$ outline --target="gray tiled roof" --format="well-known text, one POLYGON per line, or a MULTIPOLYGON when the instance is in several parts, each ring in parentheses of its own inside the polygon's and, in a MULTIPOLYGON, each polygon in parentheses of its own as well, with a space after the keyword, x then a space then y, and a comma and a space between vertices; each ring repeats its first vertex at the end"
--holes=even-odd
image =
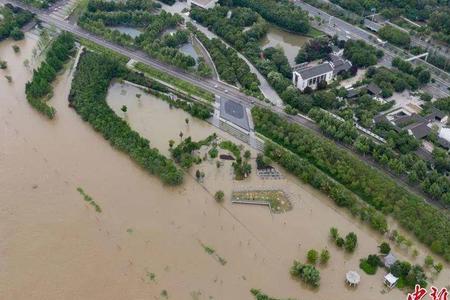
POLYGON ((305 80, 334 71, 330 64, 327 62, 313 67, 299 68, 294 71, 298 72, 301 76, 304 81, 305 80))
POLYGON ((408 128, 407 126, 408 131, 410 130, 414 137, 418 139, 421 139, 427 136, 431 131, 431 130, 427 125, 429 124, 425 123, 421 123, 417 124, 412 124, 414 125, 408 128))
POLYGON ((372 94, 377 95, 381 93, 382 91, 380 87, 378 87, 375 83, 371 83, 367 86, 367 90, 371 92, 372 94))

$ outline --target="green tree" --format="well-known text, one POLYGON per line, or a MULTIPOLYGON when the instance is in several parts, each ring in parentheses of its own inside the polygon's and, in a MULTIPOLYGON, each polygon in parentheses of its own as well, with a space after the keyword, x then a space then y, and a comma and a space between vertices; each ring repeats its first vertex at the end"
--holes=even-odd
POLYGON ((317 251, 313 249, 312 249, 307 252, 307 259, 308 263, 313 264, 311 265, 315 265, 317 263, 318 255, 319 255, 317 251))
POLYGON ((290 271, 291 275, 300 279, 313 287, 318 287, 320 283, 320 273, 314 266, 310 265, 304 265, 297 261, 294 261, 293 266, 292 266, 290 271))
POLYGON ((380 253, 385 254, 389 254, 391 250, 391 248, 389 244, 385 242, 383 242, 378 246, 380 253))
POLYGON ((329 262, 330 257, 330 253, 327 249, 323 249, 320 254, 320 263, 323 264, 327 264, 328 260, 329 262))
POLYGON ((357 237, 355 233, 351 232, 345 237, 345 242, 344 246, 345 250, 349 252, 353 252, 355 249, 357 245, 357 237))
POLYGON ((330 236, 332 239, 332 240, 336 241, 339 237, 338 229, 334 227, 331 227, 330 230, 330 236))
POLYGON ((425 266, 430 267, 434 265, 434 259, 429 255, 427 256, 426 256, 424 260, 425 266))
POLYGON ((220 203, 223 202, 224 198, 224 192, 220 190, 216 192, 214 197, 216 201, 220 203))

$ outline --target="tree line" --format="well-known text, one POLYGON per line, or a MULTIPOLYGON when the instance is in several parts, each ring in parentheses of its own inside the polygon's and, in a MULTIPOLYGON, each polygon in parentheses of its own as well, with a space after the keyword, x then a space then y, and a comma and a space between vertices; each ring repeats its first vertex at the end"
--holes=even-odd
POLYGON ((306 34, 310 31, 311 27, 310 27, 308 14, 292 3, 286 0, 277 1, 273 0, 220 0, 221 5, 230 6, 236 6, 247 7, 260 14, 266 20, 286 30, 302 34, 306 34))
POLYGON ((262 95, 259 89, 260 82, 254 73, 251 72, 249 67, 243 59, 239 57, 237 51, 230 47, 227 47, 221 40, 216 38, 210 39, 204 34, 195 28, 192 24, 188 24, 188 28, 192 31, 209 52, 219 75, 220 79, 226 82, 234 85, 239 84, 246 93, 260 98, 262 95))
MULTIPOLYGON (((269 148, 268 155, 306 182, 314 182, 316 178, 303 170, 307 168, 316 167, 355 194, 373 208, 396 219, 402 227, 411 232, 422 242, 431 248, 433 252, 443 256, 446 260, 450 262, 450 221, 446 213, 428 204, 422 199, 399 186, 390 178, 366 164, 346 151, 340 149, 334 144, 298 125, 290 123, 270 111, 255 107, 252 111, 256 130, 267 137, 291 151, 292 153, 277 147, 275 153, 269 148)), ((311 184, 328 193, 330 189, 329 185, 320 182, 311 184)), ((385 229, 386 222, 380 222, 381 225, 375 225, 385 229)), ((347 203, 347 197, 338 197, 347 203)))
POLYGON ((55 116, 56 110, 45 102, 46 101, 45 97, 52 93, 53 88, 51 84, 59 71, 63 69, 64 64, 73 52, 75 45, 74 38, 72 34, 63 31, 50 46, 49 50, 47 51, 45 59, 37 70, 34 70, 32 80, 26 83, 25 91, 28 102, 37 110, 42 113, 51 120, 55 116))
POLYGON ((212 107, 202 103, 196 102, 191 98, 189 94, 182 93, 174 90, 171 90, 167 87, 159 82, 154 80, 147 77, 142 73, 138 72, 129 72, 122 77, 126 80, 148 88, 148 92, 167 102, 171 106, 182 109, 190 114, 195 117, 204 120, 210 118, 213 112, 213 108, 212 107))
MULTIPOLYGON (((316 109, 312 109, 308 115, 315 120, 324 134, 331 138, 353 147, 361 154, 371 156, 375 161, 395 174, 403 177, 408 180, 411 185, 418 187, 431 197, 444 205, 450 205, 450 182, 447 178, 446 174, 448 166, 447 157, 444 158, 443 166, 439 174, 439 163, 431 163, 427 163, 413 152, 419 147, 419 142, 405 131, 398 133, 387 124, 383 124, 385 127, 385 134, 381 134, 380 130, 375 131, 386 138, 387 144, 382 144, 376 143, 371 139, 360 134, 355 127, 352 120, 343 122, 333 117, 326 112, 316 109)), ((436 154, 438 161, 440 157, 436 154)))
POLYGON ((6 4, 4 7, 0 7, 0 14, 2 17, 0 24, 0 41, 1 41, 9 37, 13 38, 15 40, 20 40, 24 38, 24 33, 19 29, 22 27, 33 19, 34 15, 30 12, 14 6, 10 4, 6 4))
POLYGON ((154 12, 158 6, 154 2, 150 1, 135 0, 123 2, 113 2, 98 0, 91 0, 88 5, 88 9, 79 19, 78 24, 85 29, 121 45, 142 50, 152 57, 187 70, 195 67, 196 63, 194 58, 179 51, 179 47, 189 41, 189 33, 185 30, 177 30, 172 34, 162 34, 169 29, 175 29, 183 22, 183 18, 177 14, 173 15, 165 11, 155 14, 154 12), (144 31, 135 38, 110 27, 119 25, 134 27, 144 31))
POLYGON ((104 55, 86 51, 81 56, 72 83, 72 87, 69 96, 69 103, 86 122, 90 123, 93 128, 102 134, 105 139, 109 141, 112 146, 130 156, 137 164, 150 173, 159 176, 164 183, 171 185, 177 185, 182 183, 183 179, 183 174, 170 159, 159 153, 158 149, 150 147, 150 142, 131 129, 127 123, 116 115, 106 102, 106 96, 109 85, 113 78, 124 76, 129 71, 115 59, 104 55))
POLYGON ((292 75, 288 61, 282 49, 270 47, 262 50, 257 42, 268 32, 267 23, 256 13, 244 8, 216 7, 214 9, 204 10, 194 10, 191 17, 211 30, 242 53, 264 76, 268 78, 270 84, 278 91, 283 90, 286 86, 290 85, 290 79, 292 75), (228 11, 231 11, 231 17, 227 17, 228 11))
POLYGON ((387 26, 383 26, 378 32, 378 35, 383 39, 393 44, 403 48, 407 48, 410 46, 411 40, 409 33, 401 30, 390 25, 385 25, 387 26))
POLYGON ((384 55, 383 51, 379 50, 372 46, 361 40, 349 40, 345 43, 344 52, 344 56, 351 61, 353 65, 360 67, 368 67, 377 64, 378 60, 382 58, 384 55))

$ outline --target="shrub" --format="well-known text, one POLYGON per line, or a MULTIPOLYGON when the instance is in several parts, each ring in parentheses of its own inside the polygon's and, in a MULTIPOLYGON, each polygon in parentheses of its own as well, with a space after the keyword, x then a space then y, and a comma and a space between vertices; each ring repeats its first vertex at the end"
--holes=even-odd
POLYGON ((316 250, 312 249, 308 251, 307 255, 307 259, 308 263, 313 264, 311 265, 315 265, 317 262, 318 256, 318 252, 316 250))
POLYGON ((301 264, 300 262, 294 261, 293 266, 292 266, 290 271, 291 275, 300 279, 313 287, 318 287, 320 283, 320 273, 314 266, 301 264))
POLYGON ((361 259, 359 267, 367 274, 372 275, 376 274, 377 269, 376 265, 375 267, 370 264, 366 259, 361 259))
POLYGON ((349 252, 353 252, 355 249, 357 245, 357 237, 355 233, 351 232, 345 237, 345 242, 344 246, 345 250, 349 252))
POLYGON ((325 264, 329 261, 330 257, 330 253, 327 249, 323 249, 320 254, 320 262, 321 264, 325 264))
POLYGON ((334 227, 330 228, 330 236, 335 242, 339 237, 338 229, 334 227))
POLYGON ((427 256, 426 256, 424 260, 425 266, 429 267, 434 265, 434 262, 433 258, 429 255, 427 256))
POLYGON ((391 250, 391 248, 389 244, 385 242, 382 243, 378 246, 380 253, 385 254, 389 254, 391 250))
POLYGON ((220 190, 216 192, 214 197, 216 201, 220 203, 223 202, 224 198, 224 192, 220 190))
POLYGON ((208 153, 209 153, 210 157, 214 159, 215 158, 218 156, 218 149, 215 147, 214 147, 210 149, 208 153))

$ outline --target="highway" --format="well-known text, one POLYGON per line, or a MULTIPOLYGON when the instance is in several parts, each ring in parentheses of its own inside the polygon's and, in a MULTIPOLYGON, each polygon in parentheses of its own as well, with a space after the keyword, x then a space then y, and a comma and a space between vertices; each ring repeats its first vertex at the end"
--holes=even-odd
MULTIPOLYGON (((347 40, 350 39, 358 39, 363 40, 367 43, 377 48, 382 50, 385 54, 380 63, 385 66, 391 67, 391 63, 394 58, 399 55, 394 52, 390 49, 394 49, 398 52, 403 53, 405 51, 401 49, 389 44, 389 49, 385 46, 382 46, 378 41, 378 37, 372 33, 328 14, 325 12, 300 0, 294 0, 295 4, 307 12, 310 16, 319 17, 324 21, 322 25, 317 26, 318 29, 332 36, 337 34, 339 38, 347 40)), ((445 72, 438 69, 434 66, 424 61, 418 62, 431 70, 432 76, 436 82, 435 84, 429 84, 432 89, 431 92, 437 97, 450 96, 449 89, 450 83, 434 74, 436 72, 445 72)))
MULTIPOLYGON (((322 132, 317 124, 309 119, 299 115, 292 116, 285 113, 282 107, 272 105, 250 96, 243 94, 236 88, 232 88, 228 85, 213 79, 206 79, 148 57, 144 52, 119 46, 100 37, 94 35, 84 30, 75 24, 50 16, 50 11, 37 9, 13 0, 0 0, 0 4, 5 4, 9 3, 35 13, 37 19, 54 26, 62 30, 70 32, 76 36, 83 38, 119 53, 134 60, 151 66, 173 76, 181 79, 223 98, 227 98, 240 103, 247 107, 257 106, 266 108, 280 115, 284 118, 316 132, 322 136, 322 132)), ((386 173, 401 186, 420 195, 428 202, 440 207, 439 203, 430 199, 420 190, 409 186, 406 180, 395 175, 388 170, 380 167, 378 163, 369 157, 358 154, 353 148, 349 146, 330 139, 341 148, 351 152, 373 167, 381 171, 386 173)))

